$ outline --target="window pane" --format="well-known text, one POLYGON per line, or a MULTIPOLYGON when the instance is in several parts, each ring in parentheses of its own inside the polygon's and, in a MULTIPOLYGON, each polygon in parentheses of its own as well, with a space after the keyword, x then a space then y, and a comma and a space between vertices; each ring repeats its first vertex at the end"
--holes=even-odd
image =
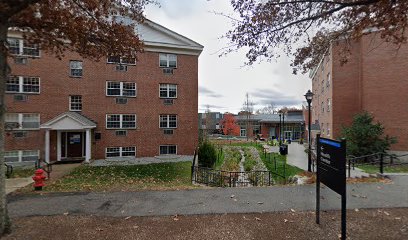
POLYGON ((9 44, 9 52, 12 54, 20 54, 19 41, 19 39, 13 38, 8 38, 7 40, 9 44))
POLYGON ((176 68, 177 66, 177 55, 171 54, 169 54, 169 64, 168 64, 170 68, 176 68))
POLYGON ((120 82, 108 82, 107 85, 108 90, 107 91, 107 95, 110 96, 120 96, 120 82))
POLYGON ((23 114, 23 117, 22 128, 39 128, 40 124, 39 114, 23 114))
POLYGON ((126 96, 136 96, 136 84, 134 83, 123 83, 123 95, 126 96))
POLYGON ((122 118, 122 128, 135 128, 136 126, 136 116, 134 115, 123 115, 122 118))
POLYGON ((19 160, 19 151, 7 151, 5 152, 4 153, 4 158, 5 162, 18 162, 19 160))
POLYGON ((168 127, 167 122, 168 116, 166 115, 160 115, 160 128, 166 128, 168 127))
POLYGON ((35 77, 24 77, 23 80, 23 92, 30 93, 38 93, 40 89, 40 82, 39 78, 35 77))
POLYGON ((37 161, 39 157, 38 153, 39 152, 35 150, 33 151, 29 150, 27 151, 23 151, 22 154, 22 161, 37 161))
POLYGON ((76 96, 70 96, 70 110, 73 111, 81 111, 82 109, 82 96, 78 95, 74 95, 76 96))
POLYGON ((122 155, 123 157, 128 156, 135 156, 135 147, 122 147, 122 155))
POLYGON ((120 62, 120 57, 118 56, 109 56, 108 59, 108 63, 115 63, 119 64, 120 62))
POLYGON ((39 46, 36 44, 30 44, 25 41, 24 40, 23 51, 23 55, 32 56, 39 56, 39 46))
POLYGON ((167 98, 168 96, 168 84, 160 84, 159 90, 160 92, 160 97, 163 98, 167 98))
POLYGON ((19 81, 19 77, 17 76, 11 76, 7 79, 6 86, 6 91, 11 92, 20 92, 19 81))
POLYGON ((108 115, 107 118, 107 123, 106 127, 109 128, 120 128, 120 115, 108 115))
POLYGON ((176 146, 174 145, 170 146, 168 146, 168 154, 176 154, 177 153, 176 148, 176 146))
POLYGON ((176 128, 177 126, 177 116, 175 115, 169 115, 169 128, 176 128))
POLYGON ((168 67, 167 60, 167 54, 159 54, 159 57, 160 67, 168 67))
POLYGON ((120 157, 120 148, 118 147, 110 147, 106 149, 106 157, 120 157))
POLYGON ((121 61, 123 64, 136 64, 136 59, 134 58, 122 58, 121 61))
POLYGON ((160 154, 168 154, 168 150, 167 146, 160 146, 160 154))
POLYGON ((71 76, 82 76, 83 74, 83 65, 82 61, 70 61, 70 70, 71 76))

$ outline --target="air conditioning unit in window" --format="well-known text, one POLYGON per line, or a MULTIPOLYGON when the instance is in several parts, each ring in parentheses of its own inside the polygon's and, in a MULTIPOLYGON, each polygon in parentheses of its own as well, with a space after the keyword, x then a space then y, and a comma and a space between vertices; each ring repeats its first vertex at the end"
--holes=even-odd
POLYGON ((164 129, 164 134, 168 135, 172 135, 174 132, 174 130, 172 129, 164 129))
POLYGON ((14 60, 15 64, 26 65, 28 63, 28 59, 25 57, 16 57, 14 60))
POLYGON ((120 65, 116 65, 116 71, 121 71, 126 72, 128 70, 128 66, 127 65, 123 65, 119 64, 120 65))
POLYGON ((116 99, 116 104, 127 104, 128 100, 127 98, 119 97, 117 98, 116 99))
POLYGON ((23 138, 27 136, 27 132, 25 131, 17 131, 13 132, 13 137, 16 138, 23 138))
POLYGON ((127 136, 127 131, 125 130, 116 130, 115 132, 116 136, 127 136))
POLYGON ((173 99, 164 99, 163 101, 164 105, 173 105, 174 104, 173 99))
POLYGON ((24 102, 28 100, 28 96, 27 95, 17 94, 18 95, 14 95, 14 100, 17 101, 24 102))
POLYGON ((173 74, 173 69, 171 68, 163 68, 163 73, 167 75, 168 74, 169 75, 173 74))

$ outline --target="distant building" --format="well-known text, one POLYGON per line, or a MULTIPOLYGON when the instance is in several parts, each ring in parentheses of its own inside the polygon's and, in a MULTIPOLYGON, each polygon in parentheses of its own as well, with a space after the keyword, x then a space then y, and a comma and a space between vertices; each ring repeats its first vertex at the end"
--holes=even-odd
POLYGON ((198 122, 199 130, 201 131, 205 130, 209 134, 221 134, 221 123, 220 123, 223 118, 223 114, 219 112, 209 112, 207 113, 198 113, 198 122))
POLYGON ((247 122, 247 115, 240 115, 236 117, 237 121, 241 128, 241 136, 243 136, 254 137, 258 134, 262 134, 262 137, 271 139, 276 138, 295 140, 302 138, 304 131, 304 120, 302 110, 298 110, 296 111, 292 110, 287 112, 284 116, 279 117, 279 114, 258 114, 250 115, 249 120, 248 134, 246 130, 247 122), (282 132, 280 130, 282 126, 282 132))
POLYGON ((345 43, 340 41, 332 43, 325 56, 321 61, 319 65, 311 74, 313 91, 314 95, 312 105, 312 123, 319 124, 320 132, 323 137, 336 139, 340 137, 342 126, 350 126, 356 114, 366 111, 374 116, 376 121, 382 123, 385 128, 385 134, 397 137, 398 143, 391 146, 392 150, 408 151, 408 83, 407 79, 408 71, 408 44, 403 44, 396 53, 396 46, 381 39, 378 31, 364 36, 350 44, 351 55, 347 63, 342 66, 339 60, 340 52, 345 43))

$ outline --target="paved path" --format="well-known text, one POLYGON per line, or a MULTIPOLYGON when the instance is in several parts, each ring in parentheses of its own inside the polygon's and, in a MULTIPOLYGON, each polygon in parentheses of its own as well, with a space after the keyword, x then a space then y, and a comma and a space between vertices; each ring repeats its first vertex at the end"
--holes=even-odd
POLYGON ((6 194, 8 194, 26 186, 32 183, 33 183, 32 177, 28 177, 26 178, 16 178, 6 179, 6 194))
MULTIPOLYGON (((174 191, 115 192, 111 193, 84 193, 48 194, 31 196, 27 195, 9 196, 9 212, 12 217, 17 217, 39 215, 61 215, 65 213, 106 216, 149 216, 182 214, 183 215, 197 214, 250 213, 285 211, 292 209, 299 211, 315 210, 315 185, 297 185, 295 186, 287 186, 239 188, 223 188, 174 191)), ((394 181, 390 184, 378 183, 352 184, 348 186, 348 208, 375 208, 408 207, 408 176, 393 176, 394 181)), ((321 205, 322 210, 340 209, 340 196, 324 187, 321 191, 322 196, 321 205)))
MULTIPOLYGON (((287 163, 293 166, 295 166, 306 171, 308 170, 308 160, 307 155, 305 151, 305 146, 307 145, 302 145, 295 142, 288 144, 288 148, 287 163)), ((365 176, 363 177, 367 177, 370 175, 357 168, 351 170, 351 177, 354 178, 359 177, 365 176)), ((269 146, 269 151, 274 152, 279 152, 279 148, 276 146, 269 146)))

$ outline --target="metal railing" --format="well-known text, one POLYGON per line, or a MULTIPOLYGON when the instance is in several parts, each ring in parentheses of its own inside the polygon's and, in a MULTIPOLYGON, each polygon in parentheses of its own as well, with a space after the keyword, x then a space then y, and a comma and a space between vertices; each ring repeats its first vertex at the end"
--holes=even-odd
POLYGON ((230 171, 216 170, 211 168, 201 167, 195 166, 193 172, 193 183, 204 184, 208 186, 221 187, 238 187, 261 186, 269 186, 274 185, 280 183, 286 183, 286 176, 274 172, 268 171, 254 171, 242 172, 230 171))
POLYGON ((4 164, 6 168, 6 178, 10 178, 13 172, 13 166, 11 165, 9 165, 5 163, 4 164))
POLYGON ((384 173, 384 167, 391 166, 397 166, 408 165, 408 161, 403 161, 402 158, 407 157, 408 159, 408 154, 399 155, 380 152, 378 153, 355 157, 356 156, 348 156, 347 158, 348 168, 348 172, 349 178, 351 175, 351 169, 355 170, 355 167, 362 166, 373 166, 378 167, 379 172, 382 174, 384 173))
POLYGON ((36 169, 40 169, 40 168, 44 170, 47 174, 47 179, 50 179, 50 177, 52 170, 52 164, 46 163, 48 162, 41 161, 41 160, 39 157, 35 163, 35 167, 36 169))

